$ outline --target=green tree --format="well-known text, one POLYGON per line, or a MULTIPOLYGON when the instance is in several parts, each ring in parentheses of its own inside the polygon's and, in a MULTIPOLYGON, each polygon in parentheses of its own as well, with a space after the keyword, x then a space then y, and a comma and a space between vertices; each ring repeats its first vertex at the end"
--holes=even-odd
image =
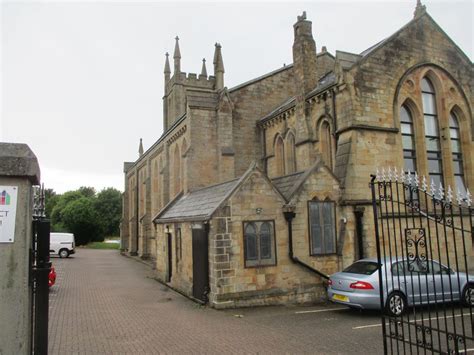
POLYGON ((117 236, 119 233, 119 226, 121 217, 122 205, 122 195, 120 191, 114 188, 107 188, 99 192, 95 201, 95 209, 97 212, 101 221, 105 235, 108 236, 117 236))
POLYGON ((71 202, 79 199, 84 196, 78 191, 70 191, 66 192, 60 196, 51 213, 51 219, 52 231, 59 232, 68 232, 63 222, 63 212, 66 206, 71 202))
POLYGON ((95 188, 91 187, 87 187, 83 186, 76 190, 84 196, 87 197, 94 197, 96 194, 96 192, 95 188))
POLYGON ((56 192, 52 189, 45 189, 44 194, 45 192, 45 214, 47 218, 51 218, 52 211, 59 200, 61 195, 56 194, 56 192))
POLYGON ((95 197, 87 197, 81 196, 80 198, 69 202, 64 208, 61 213, 62 219, 62 223, 67 230, 75 235, 77 245, 81 245, 86 244, 91 241, 103 241, 104 237, 102 224, 98 214, 95 209, 95 197))

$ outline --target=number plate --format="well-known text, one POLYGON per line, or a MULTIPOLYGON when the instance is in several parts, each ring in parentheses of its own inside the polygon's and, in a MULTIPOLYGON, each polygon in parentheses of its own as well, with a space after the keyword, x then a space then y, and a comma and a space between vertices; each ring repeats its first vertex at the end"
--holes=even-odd
POLYGON ((337 294, 334 294, 332 298, 335 300, 341 301, 344 302, 349 302, 349 297, 337 294))

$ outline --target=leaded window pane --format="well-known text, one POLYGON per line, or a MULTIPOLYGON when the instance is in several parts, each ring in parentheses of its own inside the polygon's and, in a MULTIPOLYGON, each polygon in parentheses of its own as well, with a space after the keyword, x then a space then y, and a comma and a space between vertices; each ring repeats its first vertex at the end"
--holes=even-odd
POLYGON ((271 259, 272 255, 271 250, 271 228, 270 223, 266 222, 261 225, 260 230, 260 255, 261 259, 271 259))
POLYGON ((455 153, 459 153, 461 152, 461 148, 460 141, 458 140, 451 140, 451 144, 452 152, 455 153))
POLYGON ((466 190, 465 183, 464 185, 464 180, 462 175, 456 175, 455 178, 456 188, 457 190, 458 188, 462 195, 465 195, 467 191, 466 190))
POLYGON ((441 161, 437 160, 428 160, 429 168, 430 175, 432 173, 441 173, 442 168, 441 165, 441 161))
POLYGON ((412 124, 406 123, 402 123, 401 126, 401 133, 404 134, 412 135, 413 133, 412 124))
POLYGON ((436 95, 423 93, 422 96, 423 106, 423 110, 425 114, 430 114, 435 115, 436 113, 436 109, 435 96, 436 95))
POLYGON ((322 253, 322 228, 320 218, 320 203, 310 203, 310 223, 312 243, 312 248, 313 254, 318 254, 322 253))
POLYGON ((440 142, 439 138, 433 137, 426 137, 426 147, 428 151, 440 151, 440 142))
POLYGON ((434 93, 434 89, 431 83, 427 78, 423 78, 421 82, 421 88, 423 92, 430 93, 434 93))
POLYGON ((407 149, 411 150, 414 149, 414 144, 412 136, 402 136, 402 143, 403 149, 407 149))
POLYGON ((402 106, 400 110, 400 121, 404 123, 412 123, 412 119, 410 114, 408 110, 407 110, 405 106, 402 106))
POLYGON ((319 254, 325 254, 334 253, 336 250, 335 229, 334 214, 334 202, 309 202, 309 217, 311 244, 311 249, 312 255, 319 254))
POLYGON ((438 132, 437 118, 434 116, 429 116, 425 115, 424 117, 425 127, 425 135, 428 136, 435 136, 437 137, 439 135, 438 132))
POLYGON ((409 171, 414 172, 416 169, 415 159, 408 158, 404 158, 404 167, 405 171, 409 171))
POLYGON ((457 119, 452 112, 449 119, 449 123, 450 127, 454 128, 458 128, 459 127, 457 119))
POLYGON ((323 229, 324 235, 324 253, 331 253, 335 252, 335 246, 334 227, 333 208, 333 204, 327 202, 323 204, 323 217, 324 225, 323 229))
POLYGON ((257 258, 257 244, 256 229, 254 223, 250 223, 246 225, 245 230, 245 246, 246 250, 245 251, 246 259, 249 260, 256 260, 257 258))
POLYGON ((460 160, 453 160, 453 171, 455 175, 459 174, 463 174, 462 161, 460 160))
POLYGON ((453 139, 457 139, 461 138, 459 136, 459 129, 457 128, 450 128, 450 138, 453 139))
POLYGON ((430 179, 434 182, 436 187, 438 187, 440 185, 441 181, 441 176, 439 175, 434 174, 430 174, 430 179))

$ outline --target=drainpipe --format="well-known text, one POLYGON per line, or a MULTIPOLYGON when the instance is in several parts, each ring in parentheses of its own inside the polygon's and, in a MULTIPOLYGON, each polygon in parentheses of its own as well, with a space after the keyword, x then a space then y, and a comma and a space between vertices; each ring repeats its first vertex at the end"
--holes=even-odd
POLYGON ((284 211, 283 213, 288 225, 289 250, 289 256, 290 258, 293 262, 302 266, 308 270, 317 274, 323 278, 325 279, 329 279, 329 276, 318 270, 303 262, 293 255, 293 247, 292 224, 292 219, 297 215, 292 211, 284 211))
POLYGON ((138 255, 139 243, 139 222, 140 224, 139 217, 139 199, 138 176, 138 172, 137 170, 136 177, 136 186, 135 190, 136 194, 135 199, 135 214, 136 218, 135 229, 136 234, 135 245, 136 250, 135 251, 136 255, 138 255))
POLYGON ((363 223, 362 221, 364 213, 364 207, 361 207, 357 206, 354 211, 356 224, 357 245, 358 251, 358 258, 359 260, 364 258, 363 234, 363 223))

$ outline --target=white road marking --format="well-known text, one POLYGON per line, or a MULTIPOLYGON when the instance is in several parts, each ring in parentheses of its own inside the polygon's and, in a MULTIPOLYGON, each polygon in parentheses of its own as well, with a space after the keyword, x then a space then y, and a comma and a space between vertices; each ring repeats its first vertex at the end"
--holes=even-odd
MULTIPOLYGON (((373 327, 379 327, 383 325, 380 323, 377 324, 375 324, 360 326, 351 328, 354 330, 359 329, 361 329, 373 327)), ((467 314, 459 314, 452 316, 452 315, 444 317, 441 316, 439 320, 447 318, 446 319, 455 317, 468 316, 467 314)), ((437 320, 437 317, 431 317, 433 318, 429 318, 417 319, 416 321, 437 320)), ((415 320, 410 320, 410 324, 411 323, 415 322, 415 320)))
POLYGON ((474 352, 474 348, 470 348, 470 349, 463 350, 459 350, 460 353, 474 352))
POLYGON ((375 324, 360 326, 351 328, 354 330, 357 329, 361 329, 373 327, 377 327, 381 326, 381 323, 377 324, 375 324))
POLYGON ((312 310, 308 311, 299 311, 295 312, 295 314, 299 314, 314 313, 318 313, 332 311, 338 311, 347 309, 345 308, 331 308, 329 309, 312 310))

